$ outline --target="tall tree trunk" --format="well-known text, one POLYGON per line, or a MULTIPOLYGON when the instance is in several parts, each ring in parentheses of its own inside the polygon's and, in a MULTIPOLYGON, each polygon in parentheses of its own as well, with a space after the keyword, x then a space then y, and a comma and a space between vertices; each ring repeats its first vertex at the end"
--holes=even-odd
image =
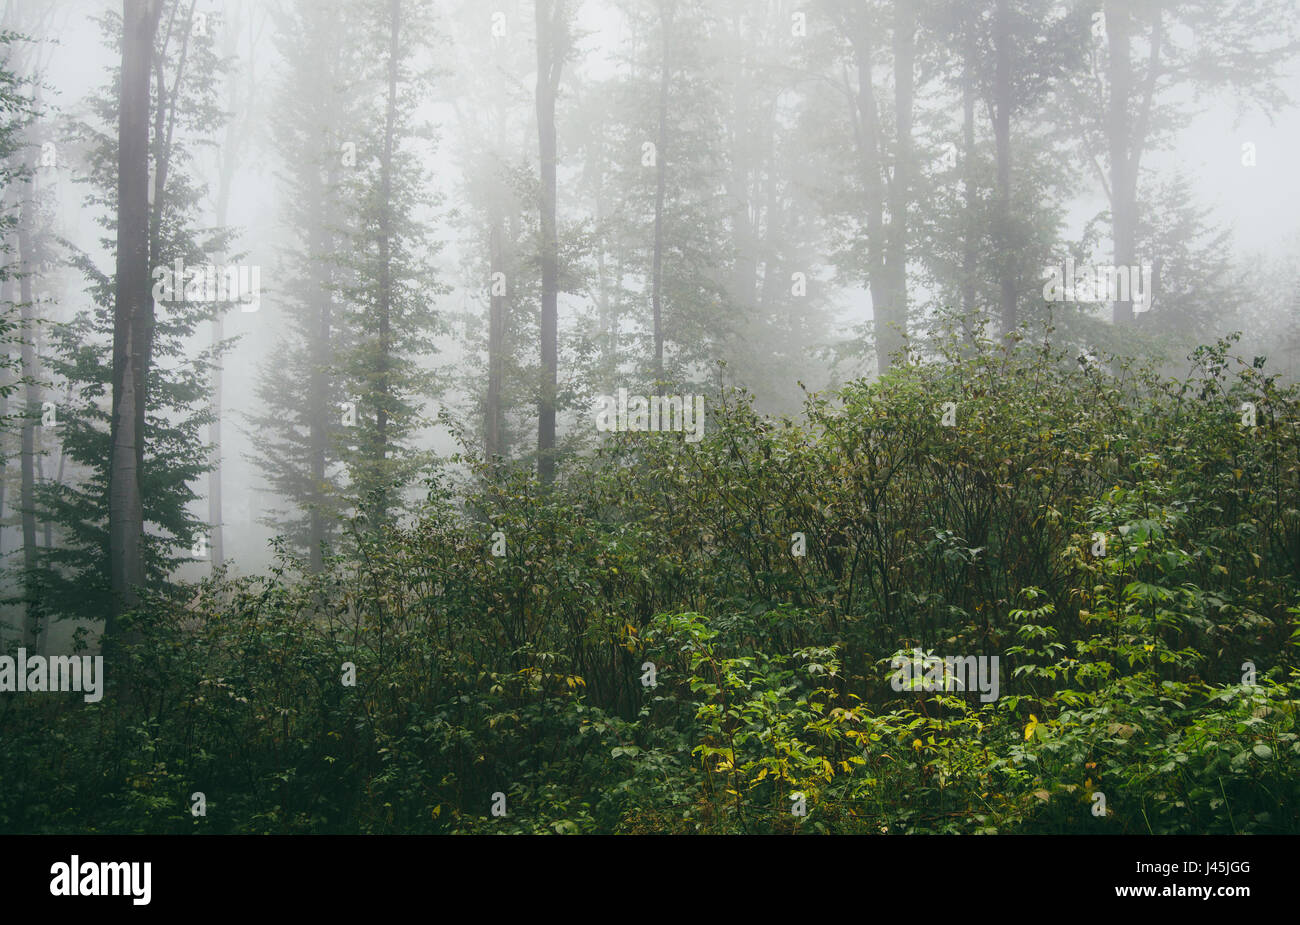
MULTIPOLYGON (((224 539, 222 426, 224 363, 218 351, 224 338, 224 306, 217 304, 211 323, 211 343, 214 355, 210 401, 211 423, 208 430, 211 447, 208 495, 211 567, 214 575, 224 563, 224 539)), ((221 152, 220 170, 215 205, 215 221, 218 229, 225 229, 234 173, 238 163, 241 125, 232 118, 227 124, 221 152)), ((232 59, 237 52, 236 34, 240 23, 237 17, 228 27, 222 53, 232 59)), ((229 85, 228 109, 237 113, 240 103, 233 80, 229 85)), ((226 256, 223 251, 218 260, 218 273, 224 265, 226 256)))
POLYGON ((19 281, 22 327, 21 348, 21 368, 25 383, 25 408, 21 436, 21 480, 20 499, 23 546, 23 582, 25 605, 24 634, 25 644, 35 651, 39 639, 41 615, 38 590, 36 584, 37 552, 37 536, 35 502, 36 455, 35 428, 41 416, 42 406, 35 352, 35 310, 32 283, 32 277, 36 267, 32 230, 35 205, 34 175, 25 182, 17 230, 19 253, 19 281))
POLYGON ((912 136, 915 76, 915 45, 916 21, 915 0, 895 0, 893 40, 896 139, 892 181, 890 185, 889 208, 890 215, 887 262, 891 289, 891 324, 896 327, 897 347, 905 341, 908 321, 907 263, 909 247, 909 229, 908 212, 911 195, 910 177, 913 166, 912 136))
POLYGON ((975 337, 977 237, 979 233, 977 212, 976 173, 977 157, 975 135, 976 76, 977 56, 975 36, 976 22, 972 21, 967 23, 963 78, 963 182, 964 186, 962 258, 961 271, 961 320, 964 338, 967 345, 973 345, 975 337))
POLYGON ((730 37, 738 49, 731 85, 728 170, 725 182, 725 191, 731 219, 731 250, 734 255, 729 290, 732 307, 741 325, 750 324, 756 316, 758 266, 757 230, 750 209, 750 186, 748 170, 753 154, 754 120, 748 116, 756 85, 746 56, 750 53, 750 45, 745 38, 744 12, 738 12, 738 18, 729 21, 730 37))
POLYGON ((1014 332, 1017 324, 1016 263, 1011 211, 1011 167, 1010 120, 1013 107, 1011 76, 1011 47, 1012 37, 1009 17, 1008 0, 998 0, 995 15, 995 75, 994 102, 992 115, 996 150, 996 184, 997 230, 999 245, 998 269, 1000 288, 1001 327, 1004 337, 1009 338, 1014 332))
MULTIPOLYGON (((7 454, 4 446, 0 442, 0 558, 5 552, 3 539, 7 473, 7 454)), ((14 282, 11 274, 7 274, 0 286, 0 303, 7 307, 12 306, 14 297, 14 282)), ((7 344, 2 350, 5 361, 3 371, 0 371, 0 384, 7 386, 11 384, 12 378, 8 368, 11 355, 7 344)), ((0 390, 0 419, 8 418, 9 406, 7 394, 0 390)), ((6 248, 5 253, 9 252, 6 248)))
POLYGON ((149 266, 150 222, 149 196, 150 76, 154 38, 161 10, 161 0, 124 0, 118 151, 118 184, 111 437, 109 485, 109 564, 113 601, 106 620, 105 639, 113 641, 119 616, 138 602, 137 587, 144 582, 143 520, 139 465, 143 435, 138 423, 144 346, 139 337, 144 316, 152 307, 149 266))
POLYGON ((536 35, 538 70, 536 89, 536 110, 539 136, 540 184, 539 198, 542 278, 540 329, 541 378, 539 396, 538 453, 538 476, 543 485, 550 484, 555 475, 556 403, 558 384, 558 249, 556 211, 556 144, 555 103, 563 62, 564 49, 560 47, 559 35, 564 19, 564 0, 535 0, 536 35))
MULTIPOLYGON (((1138 218, 1137 183, 1142 152, 1145 145, 1156 88, 1161 72, 1164 30, 1162 11, 1159 4, 1150 5, 1151 27, 1146 75, 1141 91, 1135 122, 1132 118, 1132 107, 1136 90, 1131 48, 1133 25, 1129 5, 1115 0, 1105 0, 1104 11, 1108 48, 1107 78, 1110 93, 1108 103, 1106 125, 1109 151, 1111 208, 1114 266, 1135 266, 1138 218)), ((1115 323, 1131 323, 1135 318, 1132 301, 1117 301, 1112 302, 1112 318, 1115 323)))
POLYGON ((488 381, 484 412, 484 449, 487 462, 495 467, 495 457, 503 456, 502 435, 502 396, 505 362, 504 345, 507 295, 503 284, 498 292, 497 273, 509 274, 504 264, 504 249, 502 240, 504 233, 504 220, 498 208, 494 207, 491 222, 489 245, 490 281, 488 356, 488 381))
MULTIPOLYGON (((65 447, 60 443, 53 487, 57 489, 63 485, 66 465, 66 454, 65 447)), ((47 519, 44 524, 45 535, 44 544, 46 548, 52 548, 53 544, 52 533, 52 522, 47 519)), ((66 387, 64 401, 59 407, 65 409, 70 407, 74 388, 73 383, 69 382, 66 387)), ((48 620, 43 628, 43 633, 48 633, 48 620)))
MULTIPOLYGON (((222 361, 218 354, 213 365, 210 401, 211 423, 209 427, 211 446, 208 501, 208 518, 210 534, 211 569, 215 575, 224 563, 224 540, 222 484, 222 427, 223 369, 222 361)), ((224 337, 224 315, 219 307, 211 322, 212 347, 214 352, 218 350, 224 337)), ((218 226, 223 227, 224 221, 218 220, 218 226)))
MULTIPOLYGON (((196 0, 191 0, 188 13, 179 21, 181 42, 173 83, 170 89, 166 87, 164 60, 152 52, 152 38, 157 29, 156 20, 151 32, 150 66, 155 80, 156 106, 153 110, 153 164, 152 189, 147 198, 149 207, 147 271, 149 265, 162 262, 163 215, 173 138, 179 106, 180 90, 186 62, 196 0)), ((155 329, 155 306, 152 297, 146 294, 142 308, 135 313, 132 343, 138 359, 133 360, 137 478, 143 485, 149 384, 155 329)), ((179 5, 172 5, 161 47, 166 48, 178 24, 179 5)), ((162 0, 148 0, 157 3, 161 14, 162 0)))
POLYGON ((764 127, 763 162, 762 172, 764 189, 762 254, 763 264, 763 275, 758 287, 755 316, 760 324, 766 325, 776 320, 772 312, 778 300, 777 291, 781 278, 781 255, 778 240, 782 227, 778 192, 779 176, 775 145, 777 130, 776 101, 773 100, 766 119, 762 120, 764 127))
POLYGON ((326 538, 325 515, 323 509, 327 461, 335 411, 330 401, 332 394, 329 371, 331 361, 332 292, 325 257, 333 251, 333 239, 326 222, 324 204, 327 189, 332 187, 332 179, 328 174, 310 201, 312 219, 308 242, 309 253, 313 256, 311 293, 312 317, 315 323, 310 340, 311 407, 308 426, 309 456, 312 481, 312 502, 309 509, 308 536, 309 568, 315 574, 323 569, 322 546, 326 538))
POLYGON ((656 394, 662 394, 664 381, 663 355, 664 351, 664 337, 662 317, 662 273, 664 242, 663 217, 666 185, 668 100, 671 80, 670 53, 672 14, 672 0, 659 0, 661 26, 662 54, 658 106, 658 124, 655 153, 656 182, 652 278, 653 335, 654 343, 654 374, 656 394))
POLYGON ((606 230, 607 214, 603 185, 598 177, 594 203, 595 228, 602 229, 596 250, 597 299, 601 339, 599 365, 600 377, 605 380, 612 376, 616 368, 617 360, 613 350, 614 337, 613 328, 614 314, 610 296, 610 275, 608 263, 608 239, 606 230))
POLYGON ((873 34, 869 25, 865 3, 860 2, 856 9, 850 32, 857 74, 856 111, 854 115, 855 138, 859 152, 866 202, 867 246, 867 279, 872 302, 873 320, 878 372, 882 374, 890 368, 893 355, 902 344, 901 332, 897 328, 892 281, 888 275, 886 229, 884 222, 885 191, 883 178, 882 135, 872 77, 873 34))
MULTIPOLYGON (((1131 56, 1131 19, 1127 3, 1108 0, 1104 5, 1104 16, 1108 45, 1108 79, 1110 95, 1108 103, 1107 130, 1109 146, 1113 259, 1116 266, 1131 265, 1135 246, 1135 202, 1129 191, 1136 188, 1130 181, 1130 137, 1129 108, 1132 92, 1133 78, 1131 56)), ((1111 304, 1113 323, 1127 323, 1133 321, 1132 303, 1117 300, 1111 304)))
MULTIPOLYGON (((389 49, 384 142, 380 165, 381 199, 379 222, 379 292, 377 396, 375 462, 382 474, 387 457, 390 393, 391 385, 389 379, 392 345, 391 320, 393 308, 392 249, 392 182, 400 50, 401 0, 390 0, 389 49)), ((382 490, 377 522, 387 521, 390 509, 387 487, 382 490)))

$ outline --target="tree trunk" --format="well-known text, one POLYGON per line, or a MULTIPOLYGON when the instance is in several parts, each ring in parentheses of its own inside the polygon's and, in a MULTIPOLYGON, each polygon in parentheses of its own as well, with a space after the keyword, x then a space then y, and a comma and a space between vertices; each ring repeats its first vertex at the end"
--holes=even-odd
POLYGON ((963 182, 964 186, 962 263, 961 268, 961 320, 964 339, 967 345, 973 345, 975 337, 977 237, 979 233, 977 212, 976 173, 977 156, 975 134, 976 71, 977 59, 975 36, 976 23, 972 21, 967 24, 966 44, 963 77, 963 182))
MULTIPOLYGON (((209 427, 209 437, 212 445, 209 470, 208 517, 210 540, 211 570, 215 574, 224 563, 224 518, 222 485, 222 436, 223 360, 218 352, 224 337, 224 306, 216 305, 211 324, 211 343, 214 354, 210 403, 212 422, 209 427)), ((225 229, 234 173, 237 166, 241 139, 241 126, 233 118, 227 123, 222 151, 215 207, 215 221, 218 229, 225 229)), ((237 52, 236 34, 240 23, 237 18, 230 26, 222 52, 227 58, 233 58, 237 52)), ((236 86, 232 81, 229 85, 228 108, 233 113, 239 110, 240 103, 236 91, 236 86)), ((223 252, 218 259, 218 273, 222 272, 226 257, 223 252)))
POLYGON ((664 338, 662 318, 662 270, 664 245, 663 218, 666 184, 667 120, 671 74, 669 53, 671 40, 672 0, 660 0, 660 9, 662 49, 660 82, 658 102, 658 126, 655 151, 656 177, 652 285, 655 394, 662 394, 664 381, 663 355, 664 351, 664 338))
MULTIPOLYGON (((221 359, 218 355, 213 369, 210 408, 212 419, 209 430, 212 446, 211 450, 209 478, 208 516, 210 535, 211 570, 215 574, 224 563, 224 545, 222 479, 222 410, 223 368, 221 359)), ((224 337, 224 317, 219 307, 212 321, 212 346, 214 351, 218 350, 224 337)), ((218 227, 224 226, 224 221, 218 220, 218 227)))
POLYGON ((563 61, 563 50, 557 41, 564 17, 563 0, 535 0, 536 35, 538 68, 536 96, 541 181, 539 195, 542 282, 540 324, 541 379, 539 398, 538 450, 538 476, 543 485, 552 483, 555 474, 556 404, 558 381, 558 246, 556 222, 556 145, 555 102, 563 61))
MULTIPOLYGON (((0 442, 0 558, 4 553, 3 536, 7 473, 7 450, 0 442)), ((14 295, 14 284, 12 276, 7 274, 0 286, 0 303, 6 306, 12 306, 14 295)), ((5 345, 3 355, 6 362, 0 374, 0 384, 7 386, 12 382, 8 364, 11 358, 8 345, 5 345)), ((8 418, 9 406, 7 395, 0 391, 0 419, 8 418)))
POLYGON ((32 235, 32 215, 35 207, 34 176, 26 179, 17 230, 19 253, 19 281, 22 329, 21 342, 21 367, 25 392, 25 410, 21 434, 21 477, 20 502, 23 545, 23 582, 25 605, 24 634, 25 644, 35 651, 40 631, 40 604, 35 581, 37 562, 37 536, 35 502, 35 428, 42 414, 42 400, 38 384, 34 341, 35 333, 35 307, 33 303, 32 277, 36 266, 32 235))
MULTIPOLYGON (((377 396, 375 461, 378 465, 378 471, 383 472, 383 463, 387 458, 390 393, 391 385, 388 377, 392 347, 391 319, 393 308, 392 251, 392 183, 400 46, 401 0, 390 0, 389 49, 384 143, 381 158, 381 203, 379 221, 379 305, 378 332, 379 342, 376 390, 377 396)), ((386 485, 382 492, 376 523, 387 521, 391 508, 386 485)))
POLYGON ((1011 79, 1011 31, 1009 19, 1008 0, 998 0, 995 15, 995 81, 993 110, 992 114, 996 155, 996 184, 997 230, 999 245, 998 271, 1000 286, 1001 326, 1004 338, 1011 338, 1017 326, 1016 257, 1013 236, 1011 209, 1011 169, 1010 120, 1013 107, 1011 79))
MULTIPOLYGON (((1132 19, 1127 6, 1107 0, 1104 10, 1108 44, 1108 81, 1111 87, 1106 120, 1110 160, 1110 183, 1114 261, 1115 267, 1135 265, 1138 223, 1137 184, 1141 157, 1146 140, 1157 83, 1160 76, 1164 29, 1162 12, 1159 4, 1151 5, 1151 28, 1146 76, 1141 90, 1136 122, 1131 119, 1135 79, 1131 57, 1132 19)), ((1132 301, 1112 302, 1112 318, 1115 323, 1130 323, 1135 318, 1132 301)))
POLYGON ((502 396, 505 362, 504 349, 506 297, 503 285, 498 293, 497 273, 508 274, 504 264, 504 252, 502 238, 504 234, 504 221, 499 209, 494 207, 491 223, 489 244, 490 280, 488 355, 488 381, 484 412, 484 449, 487 462, 495 468, 496 458, 503 455, 502 436, 502 396))
POLYGON ((891 325, 896 328, 894 350, 905 344, 908 321, 907 262, 909 247, 909 230, 908 211, 911 194, 910 174, 913 167, 912 135, 915 77, 914 73, 916 20, 915 0, 895 0, 893 41, 896 133, 893 178, 890 185, 887 265, 891 292, 891 325))
POLYGON ((161 11, 161 0, 124 0, 118 151, 118 183, 111 436, 109 487, 109 564, 113 602, 105 623, 105 639, 114 639, 118 617, 138 602, 137 589, 144 581, 142 506, 139 465, 143 436, 138 425, 143 344, 139 343, 143 317, 152 307, 149 265, 150 222, 149 193, 150 92, 149 88, 154 36, 161 11))
POLYGON ((884 196, 882 140, 872 77, 872 34, 869 28, 865 4, 859 4, 851 33, 858 82, 854 128, 862 169, 866 202, 867 246, 867 276, 872 305, 878 372, 883 374, 890 368, 893 355, 902 344, 901 332, 897 329, 892 282, 888 276, 886 230, 884 223, 884 196))
MULTIPOLYGON (((1132 264, 1136 238, 1135 185, 1131 181, 1129 105, 1132 93, 1131 31, 1132 25, 1127 4, 1108 0, 1104 6, 1104 17, 1108 43, 1108 80, 1110 93, 1108 105, 1107 128, 1109 147, 1113 258, 1115 267, 1132 264)), ((1131 322, 1134 317, 1131 303, 1117 300, 1112 303, 1112 317, 1115 324, 1131 322)))
POLYGON ((331 395, 329 365, 332 361, 331 350, 332 294, 324 257, 333 251, 332 238, 326 224, 323 205, 329 179, 311 200, 312 220, 308 241, 309 253, 313 256, 311 298, 314 309, 315 329, 312 333, 309 350, 311 359, 311 407, 309 417, 308 434, 313 501, 309 508, 308 545, 309 566, 312 573, 319 573, 323 568, 322 546, 326 539, 325 517, 322 509, 330 435, 333 427, 335 410, 330 402, 331 395))

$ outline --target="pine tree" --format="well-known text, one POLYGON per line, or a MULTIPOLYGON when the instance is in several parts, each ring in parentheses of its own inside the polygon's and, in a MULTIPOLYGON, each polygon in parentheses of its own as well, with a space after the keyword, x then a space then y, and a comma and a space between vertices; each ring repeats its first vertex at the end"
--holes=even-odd
POLYGON ((273 124, 273 140, 282 165, 283 223, 291 234, 279 265, 277 298, 288 326, 259 379, 257 394, 265 410, 250 418, 255 442, 254 458, 274 493, 289 507, 270 511, 267 521, 292 548, 306 553, 312 572, 322 568, 323 550, 334 547, 345 507, 346 474, 343 470, 342 426, 347 414, 345 388, 333 354, 349 344, 340 295, 351 276, 338 257, 346 241, 356 237, 357 218, 344 183, 364 156, 361 73, 364 50, 354 34, 337 27, 345 12, 343 4, 303 1, 285 8, 277 19, 277 44, 286 56, 286 76, 277 94, 279 118, 273 124))
POLYGON ((355 423, 343 430, 343 459, 348 471, 350 501, 373 528, 392 521, 405 503, 404 491, 429 461, 428 454, 418 450, 412 438, 426 421, 425 402, 436 397, 436 378, 421 366, 420 358, 432 354, 440 323, 433 302, 446 288, 436 280, 430 261, 437 249, 421 212, 439 207, 422 174, 420 140, 434 141, 414 120, 414 109, 427 92, 428 76, 421 54, 432 36, 428 4, 414 0, 374 0, 363 19, 374 30, 365 36, 373 71, 364 75, 372 88, 369 111, 372 121, 358 150, 358 170, 346 182, 351 207, 357 211, 354 229, 342 252, 348 278, 341 290, 350 343, 335 354, 345 399, 355 410, 355 423))
MULTIPOLYGON (((65 454, 75 467, 76 480, 44 485, 41 500, 46 515, 58 525, 61 542, 41 552, 40 571, 50 613, 98 620, 110 615, 105 635, 112 639, 117 619, 142 588, 164 590, 176 565, 207 545, 204 523, 191 512, 209 456, 200 434, 210 417, 206 394, 212 351, 190 356, 186 347, 213 309, 180 282, 170 294, 161 289, 164 271, 180 259, 190 269, 210 264, 210 255, 227 251, 229 234, 221 228, 204 233, 196 225, 205 189, 194 180, 190 146, 214 132, 223 117, 214 96, 221 65, 213 52, 211 33, 193 28, 187 6, 171 2, 162 8, 146 74, 145 150, 134 135, 128 165, 119 164, 117 79, 88 102, 94 119, 71 126, 73 137, 88 151, 84 182, 90 187, 85 203, 100 212, 99 224, 110 232, 118 232, 121 166, 132 172, 126 188, 134 213, 140 213, 139 193, 144 192, 144 311, 138 291, 122 292, 121 267, 112 275, 103 271, 84 253, 69 258, 85 275, 93 305, 59 330, 50 369, 68 385, 71 402, 61 426, 65 454), (136 189, 144 156, 144 190, 136 189)), ((150 10, 128 5, 129 58, 140 55, 150 10)), ((123 18, 110 14, 101 21, 109 45, 123 49, 123 18)), ((105 248, 138 254, 139 214, 133 214, 132 235, 124 242, 106 238, 105 248)), ((128 272, 130 286, 141 286, 138 265, 128 272)), ((134 109, 127 123, 137 129, 134 109)), ((142 102, 132 97, 128 109, 142 102)))

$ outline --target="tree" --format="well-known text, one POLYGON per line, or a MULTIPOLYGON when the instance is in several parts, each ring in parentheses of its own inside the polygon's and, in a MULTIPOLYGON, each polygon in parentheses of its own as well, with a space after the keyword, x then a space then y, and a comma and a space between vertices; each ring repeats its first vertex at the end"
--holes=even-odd
POLYGON ((885 372, 906 340, 909 324, 907 266, 910 244, 908 222, 912 202, 910 184, 915 73, 915 37, 917 22, 909 0, 878 3, 871 0, 829 0, 829 6, 848 41, 856 82, 852 87, 852 127, 860 168, 865 216, 866 275, 871 297, 878 371, 885 372), (882 115, 876 73, 878 59, 885 47, 884 35, 888 35, 894 102, 882 115), (894 129, 892 140, 887 129, 891 123, 894 129))
POLYGON ((428 262, 438 249, 420 212, 440 205, 428 188, 417 143, 423 133, 414 120, 415 107, 427 91, 428 76, 418 56, 432 35, 426 4, 409 0, 384 0, 373 7, 374 34, 367 36, 375 69, 374 121, 362 137, 377 139, 349 183, 350 206, 356 210, 354 229, 343 261, 348 272, 341 292, 350 340, 347 349, 335 352, 346 399, 355 404, 355 425, 343 430, 351 500, 373 528, 392 522, 403 501, 402 492, 429 460, 411 441, 424 422, 422 402, 438 397, 436 379, 421 368, 418 358, 434 353, 433 338, 441 326, 432 299, 445 290, 428 262))
POLYGON ((437 81, 437 99, 454 111, 454 136, 446 147, 454 158, 458 177, 457 204, 446 215, 465 243, 460 269, 475 300, 457 319, 464 325, 466 351, 483 362, 471 364, 462 389, 474 400, 465 425, 467 442, 480 441, 485 459, 504 467, 535 426, 538 372, 534 358, 538 340, 535 308, 541 288, 536 254, 539 213, 525 204, 537 200, 537 172, 527 152, 533 136, 534 87, 530 86, 533 29, 518 26, 515 19, 488 18, 480 4, 465 2, 446 20, 454 63, 437 81))
POLYGON ((147 342, 152 334, 153 307, 149 267, 150 221, 149 164, 150 142, 150 84, 155 38, 163 5, 161 0, 124 0, 118 131, 117 231, 112 368, 112 421, 109 472, 109 558, 113 603, 105 627, 105 637, 112 640, 119 615, 137 602, 136 590, 144 581, 142 539, 144 525, 139 472, 143 457, 143 419, 147 396, 147 342))
MULTIPOLYGON (((1114 266, 1131 266, 1137 262, 1136 246, 1141 212, 1139 180, 1143 155, 1183 123, 1187 105, 1166 100, 1171 86, 1193 86, 1200 92, 1231 89, 1241 94, 1238 99, 1273 114, 1290 101, 1281 84, 1284 64, 1298 51, 1296 12, 1262 0, 1103 0, 1099 24, 1105 29, 1105 55, 1095 54, 1087 85, 1078 89, 1077 98, 1089 100, 1083 138, 1086 155, 1096 166, 1103 150, 1108 161, 1102 184, 1110 205, 1114 266)), ((1129 324, 1135 320, 1132 301, 1114 301, 1111 314, 1115 324, 1129 324)))
POLYGON ((667 136, 669 93, 672 81, 672 68, 670 54, 673 42, 672 23, 675 0, 659 0, 660 38, 662 53, 660 64, 660 81, 658 99, 658 123, 656 137, 656 158, 653 259, 651 284, 653 312, 654 362, 654 377, 656 393, 662 393, 664 374, 663 357, 664 341, 662 310, 662 287, 664 240, 664 205, 668 156, 668 140, 667 136))
POLYGON ((568 24, 564 0, 535 0, 537 59, 536 103, 540 166, 539 198, 541 282, 540 331, 541 374, 538 408, 538 475, 543 484, 552 483, 555 474, 556 404, 558 385, 558 283, 559 261, 556 221, 556 98, 566 55, 569 49, 568 24))
POLYGON ((363 68, 364 47, 358 35, 336 28, 344 9, 337 3, 301 2, 282 8, 276 18, 276 44, 286 54, 285 76, 275 95, 275 110, 283 116, 272 124, 272 140, 281 165, 282 222, 288 233, 281 262, 279 303, 288 324, 271 359, 259 377, 257 395, 266 411, 249 417, 254 430, 254 459, 274 493, 287 507, 271 509, 266 521, 285 538, 290 547, 306 553, 313 573, 323 566, 323 550, 334 545, 345 503, 344 447, 341 430, 347 396, 335 352, 347 349, 351 339, 339 302, 352 274, 339 257, 347 241, 355 239, 358 217, 345 179, 366 155, 359 145, 366 136, 361 109, 365 102, 363 84, 354 78, 363 68))
MULTIPOLYGON (((267 19, 254 20, 250 12, 247 21, 249 32, 248 56, 238 71, 230 73, 227 83, 227 105, 231 115, 226 124, 223 139, 217 153, 217 181, 213 205, 214 220, 218 228, 226 227, 234 177, 241 163, 247 156, 247 147, 255 121, 262 115, 258 102, 259 81, 254 68, 259 40, 267 19)), ((214 356, 211 389, 211 421, 209 435, 212 446, 211 466, 208 478, 208 520, 211 566, 214 573, 221 569, 225 560, 222 478, 222 433, 223 363, 221 354, 225 348, 224 319, 225 305, 218 305, 211 318, 211 344, 214 356)), ((237 54, 239 30, 244 26, 245 8, 240 3, 230 21, 222 20, 222 57, 228 61, 237 54)), ((217 254, 217 265, 226 265, 229 254, 217 254)))
MULTIPOLYGON (((164 7, 154 34, 146 87, 144 190, 145 267, 142 293, 119 284, 120 273, 104 273, 86 253, 72 252, 68 260, 85 275, 93 305, 57 330, 49 369, 66 385, 70 405, 59 429, 74 478, 41 486, 41 506, 60 531, 60 543, 41 551, 41 577, 50 613, 96 620, 110 613, 109 644, 117 633, 117 620, 142 588, 163 592, 176 565, 192 555, 207 531, 190 509, 198 497, 194 486, 206 470, 211 456, 199 436, 209 417, 207 386, 213 350, 190 356, 188 350, 197 327, 211 317, 212 301, 193 270, 209 265, 209 255, 228 251, 229 233, 223 229, 195 230, 206 189, 193 178, 191 147, 218 129, 223 115, 215 100, 221 66, 212 49, 212 36, 193 27, 191 7, 175 2, 164 7), (192 271, 176 281, 170 272, 178 259, 192 271), (125 536, 123 517, 138 527, 133 537, 125 536), (149 310, 131 315, 143 300, 149 310), (134 570, 134 584, 119 585, 134 570)), ((69 125, 71 139, 83 147, 87 206, 100 212, 98 222, 113 234, 101 243, 110 250, 124 234, 131 250, 117 253, 119 268, 140 284, 137 250, 140 222, 137 100, 130 101, 125 137, 119 116, 123 93, 114 82, 88 99, 89 119, 69 125), (120 137, 131 147, 132 157, 119 157, 120 137), (123 160, 131 173, 129 181, 121 177, 123 160)), ((106 16, 101 22, 108 40, 138 67, 139 44, 149 25, 140 23, 138 9, 129 17, 106 16), (133 38, 127 25, 143 33, 133 38)))
MULTIPOLYGON (((5 346, 0 358, 0 403, 0 424, 6 431, 14 425, 7 409, 9 397, 22 387, 25 391, 25 409, 20 416, 22 485, 19 502, 23 542, 22 582, 24 613, 22 640, 36 650, 41 612, 33 558, 36 554, 34 492, 33 400, 40 404, 32 340, 34 333, 32 275, 35 271, 33 227, 37 198, 32 188, 34 173, 30 130, 41 110, 31 87, 40 80, 25 72, 24 57, 16 51, 31 42, 24 34, 0 28, 0 52, 4 53, 0 71, 0 177, 4 197, 0 204, 0 253, 5 258, 1 270, 0 342, 5 346), (10 202, 10 190, 18 189, 18 202, 10 202), (20 348, 17 358, 12 355, 11 347, 16 340, 20 348), (15 288, 19 289, 19 302, 14 302, 15 288)), ((0 468, 0 508, 3 508, 3 468, 0 468)))

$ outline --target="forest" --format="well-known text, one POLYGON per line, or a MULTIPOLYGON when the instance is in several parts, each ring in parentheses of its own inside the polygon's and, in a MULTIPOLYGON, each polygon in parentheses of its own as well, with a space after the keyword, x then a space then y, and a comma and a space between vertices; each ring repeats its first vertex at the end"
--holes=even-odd
POLYGON ((0 834, 1300 834, 1300 261, 1300 7, 1268 0, 5 0, 0 25, 0 834))

